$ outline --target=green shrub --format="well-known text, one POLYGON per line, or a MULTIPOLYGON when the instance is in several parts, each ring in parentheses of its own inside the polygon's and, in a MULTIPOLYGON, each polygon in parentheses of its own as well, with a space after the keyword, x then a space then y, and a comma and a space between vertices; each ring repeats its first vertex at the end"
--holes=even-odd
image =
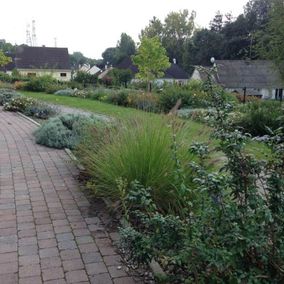
POLYGON ((66 96, 74 96, 76 91, 72 89, 63 89, 59 90, 54 93, 55 95, 66 96))
POLYGON ((0 81, 10 83, 12 82, 12 78, 9 74, 2 72, 0 72, 0 81))
POLYGON ((47 104, 36 101, 34 104, 30 105, 27 106, 23 111, 23 112, 25 115, 41 119, 47 119, 51 117, 56 115, 58 112, 56 108, 47 104))
POLYGON ((151 93, 131 92, 128 96, 128 106, 143 110, 144 111, 155 112, 159 111, 159 97, 157 94, 151 93))
POLYGON ((163 111, 167 112, 171 110, 176 104, 179 99, 181 99, 181 107, 188 107, 192 108, 197 107, 204 107, 208 106, 208 100, 209 96, 203 89, 202 83, 199 83, 194 81, 187 84, 189 85, 184 85, 180 86, 175 84, 167 85, 165 86, 160 95, 160 105, 163 111))
POLYGON ((11 89, 0 89, 0 105, 3 105, 9 102, 13 99, 17 98, 21 96, 22 95, 18 93, 11 89))
POLYGON ((106 102, 117 105, 122 106, 127 106, 128 100, 128 92, 124 91, 125 90, 122 90, 118 91, 113 91, 108 93, 105 99, 106 102))
POLYGON ((280 103, 276 101, 263 101, 259 100, 257 101, 248 103, 239 106, 238 111, 241 112, 241 115, 235 118, 234 124, 238 127, 242 128, 244 132, 247 132, 254 136, 261 136, 266 135, 271 133, 267 128, 267 127, 273 130, 283 126, 284 120, 284 109, 280 103))
POLYGON ((101 125, 103 123, 103 119, 101 117, 80 115, 70 114, 65 114, 57 117, 51 118, 38 129, 34 133, 36 139, 36 143, 41 144, 46 146, 60 149, 65 148, 69 148, 73 149, 80 141, 83 135, 88 128, 93 124, 97 125, 101 125))
MULTIPOLYGON (((175 185, 175 162, 172 151, 173 139, 170 121, 166 118, 162 117, 148 118, 143 117, 131 120, 115 127, 105 133, 100 133, 94 131, 79 145, 78 156, 90 175, 93 184, 92 189, 97 195, 108 197, 114 200, 120 199, 121 193, 117 185, 117 180, 121 178, 127 182, 127 188, 132 180, 136 180, 146 187, 150 186, 154 189, 152 195, 159 208, 165 210, 178 210, 180 205, 176 191, 178 191, 175 185), (94 145, 100 145, 95 148, 94 145)), ((183 162, 190 155, 183 143, 183 136, 187 131, 186 126, 181 125, 176 121, 176 136, 180 149, 180 155, 183 162)))
POLYGON ((21 96, 20 96, 10 100, 10 101, 4 104, 4 110, 9 111, 16 111, 23 112, 29 107, 31 107, 35 105, 36 104, 36 100, 32 98, 21 96))
POLYGON ((62 90, 63 87, 65 87, 61 85, 63 84, 57 84, 53 83, 55 84, 49 84, 46 86, 44 91, 49 94, 53 94, 60 90, 62 90))
POLYGON ((32 77, 25 85, 25 90, 35 92, 44 92, 46 88, 52 84, 56 83, 56 80, 49 75, 43 75, 45 76, 36 77, 32 77))

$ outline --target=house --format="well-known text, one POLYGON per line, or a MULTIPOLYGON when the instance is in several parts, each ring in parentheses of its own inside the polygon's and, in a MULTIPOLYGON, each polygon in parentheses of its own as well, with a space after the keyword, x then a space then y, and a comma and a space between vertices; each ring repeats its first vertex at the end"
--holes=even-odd
MULTIPOLYGON (((227 91, 238 94, 259 97, 265 99, 282 99, 283 93, 284 85, 279 72, 275 67, 272 61, 264 60, 216 60, 215 63, 217 68, 217 72, 214 77, 215 82, 225 88, 227 91)), ((199 70, 198 68, 195 68, 190 80, 206 80, 207 75, 199 70)))
POLYGON ((22 46, 18 46, 15 53, 12 57, 12 62, 5 66, 5 71, 9 74, 11 74, 13 69, 17 69, 20 74, 26 76, 35 76, 50 75, 56 79, 62 81, 69 81, 71 78, 71 69, 69 59, 68 48, 40 47, 22 46))
MULTIPOLYGON (((176 65, 176 61, 174 58, 173 62, 169 68, 164 72, 165 74, 163 77, 155 80, 155 84, 162 85, 164 82, 173 83, 175 82, 181 84, 185 84, 189 81, 189 77, 187 73, 177 64, 176 65)), ((134 65, 130 57, 126 57, 121 63, 116 66, 116 68, 121 69, 127 69, 131 70, 133 74, 137 74, 139 70, 138 70, 137 66, 134 65)))
POLYGON ((101 69, 95 65, 91 67, 89 64, 85 64, 81 66, 79 70, 80 71, 85 72, 89 74, 94 75, 99 74, 101 71, 101 69))

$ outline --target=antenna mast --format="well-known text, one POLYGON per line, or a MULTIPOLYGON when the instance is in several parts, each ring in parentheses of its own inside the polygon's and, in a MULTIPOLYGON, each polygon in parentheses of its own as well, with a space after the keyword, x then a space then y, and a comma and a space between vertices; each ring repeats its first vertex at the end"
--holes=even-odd
POLYGON ((28 46, 32 46, 32 42, 30 32, 30 26, 31 25, 27 24, 26 29, 26 43, 28 46))
POLYGON ((35 24, 35 20, 32 20, 32 46, 37 46, 37 40, 36 33, 35 24))

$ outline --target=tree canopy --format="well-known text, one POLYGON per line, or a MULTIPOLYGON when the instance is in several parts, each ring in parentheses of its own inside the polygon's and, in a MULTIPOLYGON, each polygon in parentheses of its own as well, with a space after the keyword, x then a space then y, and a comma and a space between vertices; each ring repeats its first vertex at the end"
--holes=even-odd
POLYGON ((122 33, 116 47, 110 47, 105 50, 102 54, 104 64, 116 65, 117 64, 127 57, 135 54, 136 48, 135 42, 134 41, 130 36, 125 33, 122 33))
POLYGON ((10 61, 11 63, 11 58, 7 56, 0 50, 0 67, 3 66, 7 65, 10 61))
POLYGON ((165 48, 162 45, 158 37, 149 38, 143 37, 142 39, 136 55, 132 57, 134 64, 137 65, 139 71, 136 75, 137 78, 148 82, 148 85, 153 79, 160 78, 164 76, 164 71, 171 66, 170 65, 169 58, 167 57, 165 48))

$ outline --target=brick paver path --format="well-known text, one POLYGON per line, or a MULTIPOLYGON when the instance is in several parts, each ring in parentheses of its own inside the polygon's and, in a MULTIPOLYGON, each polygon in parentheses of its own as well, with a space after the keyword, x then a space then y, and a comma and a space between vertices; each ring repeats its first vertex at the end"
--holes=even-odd
POLYGON ((103 228, 98 217, 87 217, 89 202, 81 191, 75 177, 78 172, 65 152, 36 145, 32 133, 37 128, 34 124, 20 117, 16 113, 4 112, 0 109, 0 284, 18 283, 22 284, 49 283, 92 283, 99 284, 117 283, 126 284, 135 282, 120 265, 120 258, 111 243, 109 236, 103 228))

